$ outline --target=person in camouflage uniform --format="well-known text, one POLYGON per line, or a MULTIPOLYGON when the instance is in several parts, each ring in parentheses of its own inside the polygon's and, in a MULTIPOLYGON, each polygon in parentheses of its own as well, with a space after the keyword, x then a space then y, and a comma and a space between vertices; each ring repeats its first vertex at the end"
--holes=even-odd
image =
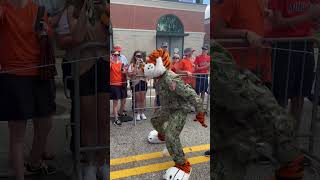
POLYGON ((213 159, 214 170, 212 179, 219 180, 243 180, 246 174, 246 168, 248 164, 261 155, 268 157, 277 167, 274 179, 280 180, 288 180, 293 178, 296 180, 302 179, 303 175, 303 162, 304 156, 294 145, 293 139, 294 135, 294 126, 292 117, 287 113, 285 109, 279 106, 272 93, 254 74, 247 70, 238 68, 235 63, 231 55, 217 43, 213 41, 211 43, 211 55, 212 59, 211 64, 211 88, 212 92, 211 97, 211 114, 213 126, 213 133, 211 138, 213 138, 215 155, 213 159))
POLYGON ((157 78, 157 81, 155 85, 156 92, 160 99, 161 104, 161 108, 157 110, 151 120, 151 122, 155 130, 150 133, 148 139, 150 143, 165 143, 169 153, 175 163, 175 167, 169 168, 163 178, 168 180, 170 175, 176 178, 181 177, 181 180, 186 180, 189 178, 191 170, 191 166, 185 156, 180 140, 179 136, 186 122, 187 115, 190 110, 191 106, 194 106, 197 113, 196 119, 205 127, 207 127, 205 123, 205 115, 203 111, 202 103, 201 99, 190 85, 186 85, 179 76, 170 70, 163 66, 162 57, 156 59, 156 66, 152 63, 145 64, 144 70, 145 76, 149 78, 157 78))

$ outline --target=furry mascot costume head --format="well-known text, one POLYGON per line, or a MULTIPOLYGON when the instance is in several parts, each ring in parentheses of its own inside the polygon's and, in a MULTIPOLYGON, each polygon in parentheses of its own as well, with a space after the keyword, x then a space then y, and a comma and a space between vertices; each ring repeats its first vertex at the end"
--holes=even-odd
POLYGON ((146 77, 151 78, 156 78, 162 75, 170 66, 171 65, 169 57, 169 53, 160 48, 160 49, 155 50, 149 55, 147 63, 144 68, 144 73, 146 77))

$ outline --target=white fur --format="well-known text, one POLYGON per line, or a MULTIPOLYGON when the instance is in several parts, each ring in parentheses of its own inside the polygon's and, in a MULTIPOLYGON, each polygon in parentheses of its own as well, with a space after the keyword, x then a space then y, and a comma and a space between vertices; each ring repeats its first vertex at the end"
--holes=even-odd
POLYGON ((166 171, 166 172, 163 177, 164 180, 188 180, 190 176, 190 174, 186 173, 183 171, 175 167, 172 167, 167 170, 166 171))
POLYGON ((159 56, 156 60, 155 73, 155 77, 159 77, 159 76, 163 75, 166 70, 166 69, 163 64, 162 58, 160 57, 159 56))
POLYGON ((144 75, 148 78, 154 78, 155 76, 154 75, 155 69, 155 65, 151 63, 147 63, 144 67, 144 75))
POLYGON ((166 70, 166 69, 163 64, 161 56, 160 58, 159 56, 156 60, 156 65, 155 65, 151 63, 146 64, 144 67, 144 75, 148 78, 155 78, 161 76, 166 70))
POLYGON ((148 139, 149 143, 154 144, 166 143, 164 142, 166 141, 161 141, 158 137, 158 132, 155 130, 154 130, 150 132, 148 136, 148 139))
POLYGON ((149 64, 144 65, 144 76, 146 76, 148 78, 154 78, 155 76, 154 75, 155 65, 151 63, 147 63, 149 64))

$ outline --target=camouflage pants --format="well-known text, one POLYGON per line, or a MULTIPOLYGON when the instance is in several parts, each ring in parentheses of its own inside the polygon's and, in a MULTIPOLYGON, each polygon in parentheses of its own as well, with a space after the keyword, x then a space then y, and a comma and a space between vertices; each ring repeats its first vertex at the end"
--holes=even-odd
POLYGON ((183 164, 185 161, 185 155, 180 141, 180 137, 179 136, 186 122, 187 112, 183 110, 169 111, 171 110, 161 110, 160 108, 160 110, 156 112, 153 118, 151 118, 151 122, 154 128, 160 133, 165 135, 166 145, 168 151, 172 158, 175 163, 179 164, 183 164))
MULTIPOLYGON (((213 164, 214 168, 213 175, 211 179, 218 180, 244 180, 246 175, 247 166, 253 163, 253 159, 263 155, 257 152, 254 148, 248 152, 244 152, 238 149, 239 145, 234 145, 234 146, 216 151, 213 160, 213 164)), ((276 162, 275 166, 277 166, 277 168, 282 167, 286 165, 292 161, 300 155, 301 155, 301 152, 293 146, 293 141, 284 141, 282 142, 277 140, 273 146, 271 152, 269 152, 272 156, 272 157, 276 162)), ((221 143, 224 141, 220 141, 221 143)))

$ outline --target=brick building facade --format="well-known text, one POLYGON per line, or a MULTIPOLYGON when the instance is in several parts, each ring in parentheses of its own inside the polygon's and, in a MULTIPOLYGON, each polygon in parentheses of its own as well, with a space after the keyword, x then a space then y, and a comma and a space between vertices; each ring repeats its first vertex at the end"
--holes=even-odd
POLYGON ((145 51, 148 53, 160 46, 162 42, 168 42, 169 44, 170 54, 173 54, 174 49, 178 48, 180 56, 182 53, 184 48, 191 47, 197 50, 196 54, 201 52, 201 48, 204 42, 205 34, 205 19, 204 17, 206 6, 200 2, 194 3, 190 3, 174 1, 156 0, 111 0, 111 11, 112 33, 111 44, 120 44, 123 48, 123 54, 130 58, 135 50, 140 50, 145 51))

